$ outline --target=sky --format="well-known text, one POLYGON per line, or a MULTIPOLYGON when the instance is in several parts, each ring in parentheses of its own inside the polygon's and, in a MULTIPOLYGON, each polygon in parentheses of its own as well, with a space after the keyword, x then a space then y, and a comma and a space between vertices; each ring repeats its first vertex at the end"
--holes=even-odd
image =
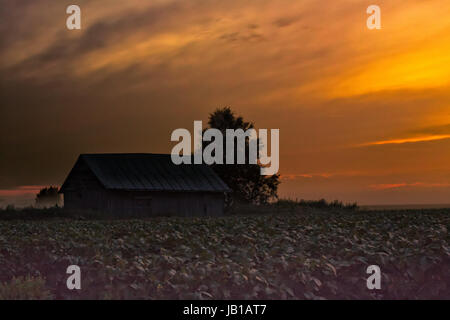
POLYGON ((363 204, 421 204, 450 203, 450 0, 410 0, 406 1, 366 0, 321 1, 317 0, 134 0, 122 1, 0 0, 0 205, 32 203, 35 193, 44 185, 61 185, 80 153, 133 152, 169 153, 174 145, 170 140, 171 132, 179 127, 193 130, 193 120, 207 120, 209 114, 219 107, 228 106, 259 128, 280 129, 280 196, 285 198, 338 200, 363 204), (81 30, 67 30, 66 7, 76 3, 81 9, 81 30), (381 8, 381 30, 369 30, 366 25, 368 6, 374 4, 381 8))

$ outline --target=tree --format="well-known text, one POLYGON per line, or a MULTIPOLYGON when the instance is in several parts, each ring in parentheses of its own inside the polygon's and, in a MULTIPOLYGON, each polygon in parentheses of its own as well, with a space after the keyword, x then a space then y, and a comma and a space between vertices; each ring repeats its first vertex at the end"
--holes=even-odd
POLYGON ((47 187, 40 189, 39 193, 37 193, 35 201, 36 201, 36 206, 41 207, 46 207, 57 206, 59 203, 59 198, 58 189, 57 187, 49 186, 51 187, 47 187))
MULTIPOLYGON (((265 204, 274 199, 278 198, 277 193, 279 183, 280 183, 278 174, 270 176, 264 176, 260 174, 260 170, 261 164, 248 164, 249 142, 247 137, 245 144, 247 164, 225 164, 226 147, 225 140, 223 145, 224 155, 224 164, 213 164, 212 168, 232 190, 231 197, 232 201, 257 204, 265 204)), ((245 131, 254 128, 254 123, 244 121, 241 116, 236 116, 228 106, 223 108, 219 108, 209 115, 208 126, 212 128, 220 130, 225 137, 226 129, 241 129, 245 131)), ((211 142, 203 142, 203 149, 211 142)), ((235 150, 234 154, 236 158, 236 153, 237 143, 234 144, 235 150)))

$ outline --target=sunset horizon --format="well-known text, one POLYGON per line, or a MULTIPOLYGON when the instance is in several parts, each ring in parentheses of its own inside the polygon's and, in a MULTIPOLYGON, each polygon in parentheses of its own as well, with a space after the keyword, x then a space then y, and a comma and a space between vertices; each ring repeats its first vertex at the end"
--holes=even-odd
POLYGON ((355 202, 361 205, 450 205, 450 13, 450 2, 411 0, 407 4, 383 0, 377 2, 381 9, 381 29, 369 30, 366 25, 368 1, 354 0, 324 5, 318 0, 283 1, 179 1, 165 0, 102 4, 79 0, 83 22, 80 30, 67 30, 66 25, 66 3, 47 0, 5 2, 1 11, 0 70, 1 101, 0 112, 0 207, 33 205, 37 193, 44 187, 61 186, 80 153, 170 153, 175 143, 170 141, 171 133, 178 128, 191 128, 194 121, 207 122, 208 116, 218 108, 229 106, 236 115, 260 128, 280 129, 280 175, 279 198, 355 202))

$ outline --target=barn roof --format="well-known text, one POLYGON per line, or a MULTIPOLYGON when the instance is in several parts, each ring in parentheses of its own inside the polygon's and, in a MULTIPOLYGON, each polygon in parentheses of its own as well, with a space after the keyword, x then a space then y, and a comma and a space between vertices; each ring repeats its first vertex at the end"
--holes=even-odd
MULTIPOLYGON (((231 191, 228 187, 214 171, 209 166, 205 165, 184 164, 178 165, 173 164, 170 155, 166 154, 81 154, 77 161, 84 161, 102 185, 107 189, 137 191, 164 191, 213 192, 227 192, 231 191)), ((71 174, 61 187, 60 193, 63 193, 67 182, 71 174)))

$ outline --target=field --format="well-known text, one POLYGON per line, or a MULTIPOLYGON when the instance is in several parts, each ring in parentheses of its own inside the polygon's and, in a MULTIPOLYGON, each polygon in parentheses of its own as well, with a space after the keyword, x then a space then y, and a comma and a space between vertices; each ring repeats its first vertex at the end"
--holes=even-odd
POLYGON ((309 209, 288 213, 234 216, 222 218, 158 218, 143 220, 96 220, 49 218, 42 220, 0 220, 0 299, 34 298, 51 299, 273 299, 415 299, 431 298, 450 299, 450 259, 448 230, 450 222, 450 209, 392 211, 354 211, 309 209), (366 267, 374 264, 382 268, 381 290, 368 290, 366 286, 366 267), (66 286, 66 268, 73 264, 80 266, 82 289, 69 291, 66 286))

